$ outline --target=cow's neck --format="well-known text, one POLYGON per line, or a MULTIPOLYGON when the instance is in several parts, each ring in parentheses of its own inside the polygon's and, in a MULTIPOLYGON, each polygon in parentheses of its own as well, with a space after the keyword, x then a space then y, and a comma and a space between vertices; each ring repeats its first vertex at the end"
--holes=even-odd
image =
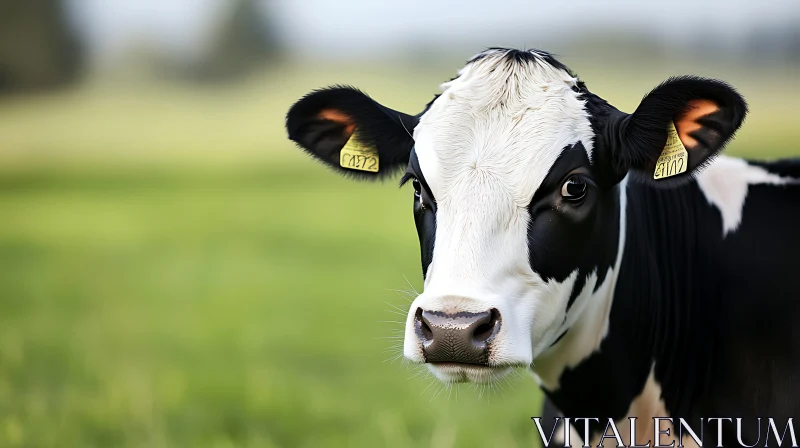
POLYGON ((688 367, 703 365, 714 340, 703 332, 709 316, 693 297, 713 294, 704 278, 710 273, 707 258, 699 255, 713 249, 702 235, 717 234, 721 224, 719 214, 712 213, 694 181, 683 187, 659 190, 632 183, 623 183, 620 189, 620 257, 606 283, 599 288, 581 312, 581 316, 562 339, 534 362, 533 371, 549 395, 566 416, 624 419, 637 399, 645 395, 660 397, 662 389, 681 390, 680 394, 664 394, 663 411, 675 415, 688 415, 687 405, 704 386, 707 376, 700 372, 687 372, 688 367), (715 231, 703 232, 711 226, 715 231))

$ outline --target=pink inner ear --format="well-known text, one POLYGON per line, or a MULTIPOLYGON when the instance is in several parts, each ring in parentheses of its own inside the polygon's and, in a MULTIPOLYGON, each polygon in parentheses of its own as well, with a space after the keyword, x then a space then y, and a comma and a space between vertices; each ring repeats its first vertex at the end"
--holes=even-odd
POLYGON ((355 129, 356 125, 354 121, 347 115, 340 111, 335 109, 324 109, 318 113, 318 118, 333 121, 345 126, 345 132, 347 139, 351 136, 355 129))
POLYGON ((719 106, 713 101, 705 99, 696 99, 688 102, 686 110, 683 113, 674 123, 680 139, 686 148, 691 150, 696 147, 697 141, 692 137, 689 134, 701 128, 703 126, 696 121, 700 118, 713 113, 719 110, 719 106))

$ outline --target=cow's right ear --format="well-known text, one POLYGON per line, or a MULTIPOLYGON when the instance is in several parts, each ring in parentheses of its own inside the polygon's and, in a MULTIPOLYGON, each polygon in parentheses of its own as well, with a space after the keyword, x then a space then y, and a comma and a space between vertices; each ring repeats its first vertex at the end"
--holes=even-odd
POLYGON ((733 87, 722 81, 692 76, 672 77, 659 85, 644 97, 632 115, 619 115, 611 134, 617 137, 612 146, 615 150, 613 157, 618 175, 631 172, 636 180, 655 186, 670 187, 686 183, 711 162, 740 127, 747 113, 746 101, 733 87))
POLYGON ((418 122, 418 118, 384 107, 357 89, 338 86, 312 92, 293 105, 287 114, 286 125, 289 138, 299 144, 306 152, 342 173, 369 180, 385 177, 406 167, 414 144, 412 133, 418 122))

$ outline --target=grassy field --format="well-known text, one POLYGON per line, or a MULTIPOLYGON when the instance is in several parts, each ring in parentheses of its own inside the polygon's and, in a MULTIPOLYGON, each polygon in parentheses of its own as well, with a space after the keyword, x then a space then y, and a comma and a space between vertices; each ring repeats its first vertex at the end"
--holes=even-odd
MULTIPOLYGON (((351 184, 306 159, 283 138, 282 117, 291 101, 313 88, 342 81, 357 84, 391 107, 414 112, 427 102, 452 69, 399 74, 348 69, 333 71, 302 68, 274 73, 236 87, 212 91, 105 83, 51 96, 10 99, 0 106, 0 446, 146 447, 493 446, 534 446, 537 437, 529 416, 539 415, 541 395, 525 372, 489 391, 466 385, 447 391, 416 369, 390 359, 399 354, 400 310, 409 305, 402 291, 421 287, 421 275, 409 192, 388 183, 380 185, 351 184)), ((787 113, 798 98, 786 98, 777 75, 767 83, 753 81, 759 75, 736 73, 755 113, 730 152, 767 157, 790 153, 800 134, 797 119, 787 113)), ((673 72, 654 70, 645 74, 594 72, 598 91, 629 110, 646 90, 673 72)))

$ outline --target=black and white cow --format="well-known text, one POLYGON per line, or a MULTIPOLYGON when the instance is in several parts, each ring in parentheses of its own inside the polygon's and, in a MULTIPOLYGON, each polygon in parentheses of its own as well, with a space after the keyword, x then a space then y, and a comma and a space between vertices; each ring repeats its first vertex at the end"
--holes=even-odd
MULTIPOLYGON (((603 433, 606 419, 652 427, 651 416, 681 418, 691 422, 714 417, 775 418, 777 423, 800 413, 800 161, 757 163, 717 155, 740 126, 748 109, 742 97, 725 82, 689 76, 670 78, 647 94, 632 114, 621 112, 594 94, 565 67, 546 52, 492 48, 475 56, 420 114, 412 116, 382 106, 358 90, 341 86, 313 92, 294 104, 287 117, 288 136, 316 158, 357 179, 381 179, 402 169, 414 188, 414 215, 420 242, 424 290, 411 304, 406 325, 403 355, 412 363, 425 363, 442 382, 487 382, 519 366, 530 369, 550 400, 568 417, 600 417, 589 424, 594 445, 603 433), (684 154, 660 159, 669 140, 684 154)), ((716 446, 717 426, 705 428, 705 446, 716 446)), ((743 433, 744 442, 757 440, 755 424, 743 433)), ((734 425, 722 426, 725 441, 735 437, 734 425)), ((652 430, 639 430, 645 441, 652 439, 652 430)))

